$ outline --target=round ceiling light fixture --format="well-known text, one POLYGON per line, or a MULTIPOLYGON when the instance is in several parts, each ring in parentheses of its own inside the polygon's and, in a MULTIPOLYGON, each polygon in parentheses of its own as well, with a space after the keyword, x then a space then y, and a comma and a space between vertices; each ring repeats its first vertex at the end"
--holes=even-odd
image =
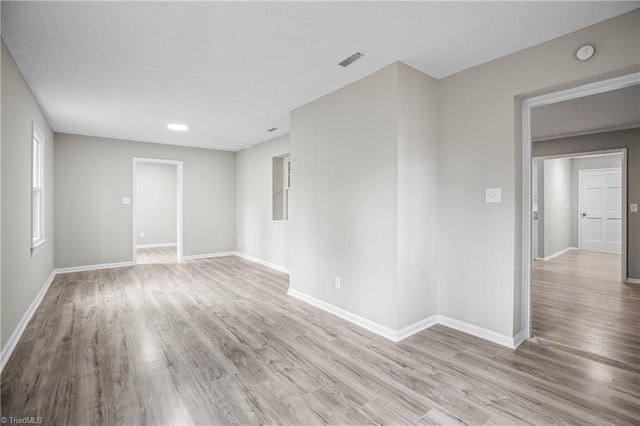
POLYGON ((171 123, 167 125, 167 128, 174 131, 185 131, 189 130, 189 127, 187 125, 176 123, 171 123))
POLYGON ((594 56, 595 50, 595 49, 593 45, 584 45, 577 50, 576 55, 577 59, 581 61, 585 61, 589 59, 594 56))

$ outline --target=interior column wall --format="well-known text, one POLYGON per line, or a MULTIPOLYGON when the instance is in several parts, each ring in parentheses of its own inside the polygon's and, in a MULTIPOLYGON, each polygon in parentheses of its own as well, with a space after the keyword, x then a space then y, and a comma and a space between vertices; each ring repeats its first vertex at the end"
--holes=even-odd
POLYGON ((437 81, 425 74, 398 62, 398 116, 397 120, 398 172, 398 328, 401 329, 431 316, 437 313, 437 293, 436 248, 438 183, 437 142, 437 81))
POLYGON ((290 269, 290 288, 393 330, 397 329, 397 240, 398 203, 397 100, 397 64, 394 63, 371 75, 292 111, 291 115, 292 203, 290 269), (335 277, 341 277, 341 290, 335 288, 335 277))

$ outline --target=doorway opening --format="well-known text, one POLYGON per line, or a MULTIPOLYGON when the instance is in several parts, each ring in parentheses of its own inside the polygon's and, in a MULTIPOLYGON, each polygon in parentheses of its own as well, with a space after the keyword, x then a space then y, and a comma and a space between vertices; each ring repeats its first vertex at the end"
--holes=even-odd
POLYGON ((609 355, 623 362, 628 354, 611 353, 611 348, 627 342, 611 331, 619 320, 614 318, 626 316, 633 307, 618 303, 624 298, 625 284, 621 282, 622 260, 622 229, 623 193, 627 189, 621 176, 626 175, 626 150, 570 156, 533 157, 533 226, 532 249, 533 261, 531 281, 532 331, 534 338, 577 350, 609 355))
MULTIPOLYGON (((521 301, 522 341, 534 337, 532 311, 548 304, 548 300, 537 299, 543 291, 547 297, 560 297, 563 289, 573 296, 557 302, 555 311, 543 315, 549 329, 565 329, 567 338, 564 342, 559 338, 553 342, 573 349, 602 353, 604 346, 593 342, 599 338, 588 332, 591 324, 578 322, 581 314, 610 328, 615 325, 605 322, 615 315, 607 305, 621 307, 620 317, 627 315, 626 310, 637 308, 626 303, 626 298, 637 299, 636 294, 640 289, 628 282, 635 282, 628 275, 628 243, 627 222, 630 205, 627 200, 627 162, 630 156, 629 141, 639 134, 638 112, 632 113, 634 122, 626 123, 609 123, 620 115, 612 105, 612 99, 627 97, 638 104, 640 73, 620 77, 524 100, 522 104, 523 157, 522 194, 522 258, 521 301), (561 213, 560 224, 566 224, 565 228, 549 237, 550 241, 544 241, 544 228, 540 226, 545 207, 539 193, 544 190, 544 166, 540 165, 549 160, 548 176, 552 173, 561 176, 570 182, 547 189, 554 190, 556 206, 550 207, 561 213), (580 186, 580 175, 591 182, 582 184, 584 193, 580 196, 577 186, 571 194, 571 166, 576 171, 578 162, 589 163, 611 156, 607 161, 615 161, 615 154, 619 160, 620 167, 582 165, 585 171, 574 178, 574 185, 580 186), (610 109, 592 119, 579 116, 584 105, 610 109), (545 111, 550 119, 542 132, 536 120, 536 111, 545 111), (584 312, 578 312, 577 302, 593 303, 584 312), (598 317, 593 309, 601 301, 602 316, 598 317), (604 280, 612 283, 609 290, 597 284, 604 280), (596 212, 596 201, 609 210, 596 212), (547 287, 532 288, 533 278, 536 284, 547 283, 547 287), (586 338, 582 340, 576 337, 583 330, 586 338), (593 280, 590 294, 586 283, 593 280), (571 196, 583 199, 571 202, 571 196), (600 274, 606 270, 610 273, 605 277, 600 274), (605 197, 603 192, 611 192, 610 197, 605 197), (571 115, 563 116, 563 109, 571 115), (574 130, 566 125, 577 125, 574 130), (620 142, 615 138, 630 139, 620 142), (610 173, 604 169, 617 169, 610 173)), ((638 161, 636 151, 633 147, 633 161, 638 161)), ((558 228, 558 224, 546 224, 558 228)))
POLYGON ((176 263, 182 260, 183 256, 182 214, 183 210, 183 161, 143 158, 133 158, 132 189, 132 258, 133 264, 147 264, 176 263))

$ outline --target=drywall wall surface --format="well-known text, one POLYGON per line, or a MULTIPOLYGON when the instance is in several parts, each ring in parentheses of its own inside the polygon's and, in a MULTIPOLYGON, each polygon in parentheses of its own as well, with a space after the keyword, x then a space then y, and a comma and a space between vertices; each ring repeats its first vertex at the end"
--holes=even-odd
POLYGON ((522 242, 522 178, 521 99, 636 71, 640 60, 639 14, 636 10, 631 12, 508 56, 478 66, 439 80, 439 170, 438 301, 439 313, 507 336, 515 336, 521 330, 522 242), (580 62, 575 57, 576 49, 587 43, 595 44, 597 53, 590 61, 580 62), (489 204, 484 201, 485 188, 502 187, 502 202, 489 204))
POLYGON ((398 211, 397 188, 397 64, 394 63, 358 81, 292 111, 290 136, 292 169, 291 214, 290 287, 294 289, 379 324, 395 330, 397 326, 397 221, 398 211), (335 277, 341 277, 341 290, 334 288, 335 277))
MULTIPOLYGON (((629 204, 640 203, 640 129, 629 129, 610 132, 537 142, 533 144, 532 151, 534 156, 547 156, 571 154, 627 148, 627 200, 629 204)), ((627 274, 629 278, 640 279, 640 213, 627 212, 627 274)))
POLYGON ((398 329, 408 326, 437 313, 437 290, 436 251, 438 183, 437 144, 437 92, 437 80, 403 64, 397 63, 398 78, 397 148, 398 164, 398 285, 398 329))
POLYGON ((137 245, 148 245, 177 243, 177 166, 172 164, 138 162, 136 169, 136 185, 135 206, 137 238, 137 245))
POLYGON ((22 76, 4 42, 1 42, 1 113, 2 161, 1 165, 2 199, 1 230, 2 235, 1 246, 2 263, 1 280, 1 344, 3 348, 52 272, 54 267, 54 247, 55 239, 53 202, 54 198, 54 149, 53 134, 47 120, 22 76), (47 240, 39 251, 31 257, 31 212, 32 206, 31 187, 33 122, 45 136, 44 154, 45 160, 44 190, 45 194, 45 236, 47 240))
MULTIPOLYGON (((283 221, 276 221, 272 220, 273 208, 273 158, 290 152, 289 135, 287 134, 254 146, 236 153, 236 250, 246 254, 283 267, 289 267, 289 242, 290 224, 283 221)), ((297 167, 292 163, 292 171, 297 167)))
POLYGON ((606 155, 591 157, 575 158, 571 159, 571 231, 570 238, 572 247, 579 247, 578 231, 579 227, 579 216, 581 212, 579 210, 579 172, 582 170, 587 170, 609 168, 622 168, 622 155, 606 155))
POLYGON ((546 258, 557 254, 571 246, 571 208, 571 159, 567 158, 561 158, 559 159, 550 159, 544 161, 544 189, 542 195, 544 198, 544 257, 546 258))
POLYGON ((62 237, 56 240, 56 267, 66 267, 132 261, 132 216, 131 205, 122 204, 122 197, 132 197, 132 157, 152 158, 183 161, 183 229, 184 256, 234 251, 235 244, 235 154, 230 152, 64 134, 55 134, 56 192, 55 209, 56 213, 55 230, 62 237))

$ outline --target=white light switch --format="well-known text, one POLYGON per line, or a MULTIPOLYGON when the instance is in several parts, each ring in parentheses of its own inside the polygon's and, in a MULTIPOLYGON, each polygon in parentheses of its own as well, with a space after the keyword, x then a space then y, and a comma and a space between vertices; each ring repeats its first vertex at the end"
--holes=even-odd
POLYGON ((630 212, 638 212, 639 210, 639 205, 637 203, 633 203, 631 204, 630 205, 630 212))
POLYGON ((126 197, 122 198, 122 204, 125 205, 130 205, 131 203, 131 198, 129 197, 126 197))
POLYGON ((486 188, 485 191, 485 202, 488 203, 501 203, 501 188, 486 188))

